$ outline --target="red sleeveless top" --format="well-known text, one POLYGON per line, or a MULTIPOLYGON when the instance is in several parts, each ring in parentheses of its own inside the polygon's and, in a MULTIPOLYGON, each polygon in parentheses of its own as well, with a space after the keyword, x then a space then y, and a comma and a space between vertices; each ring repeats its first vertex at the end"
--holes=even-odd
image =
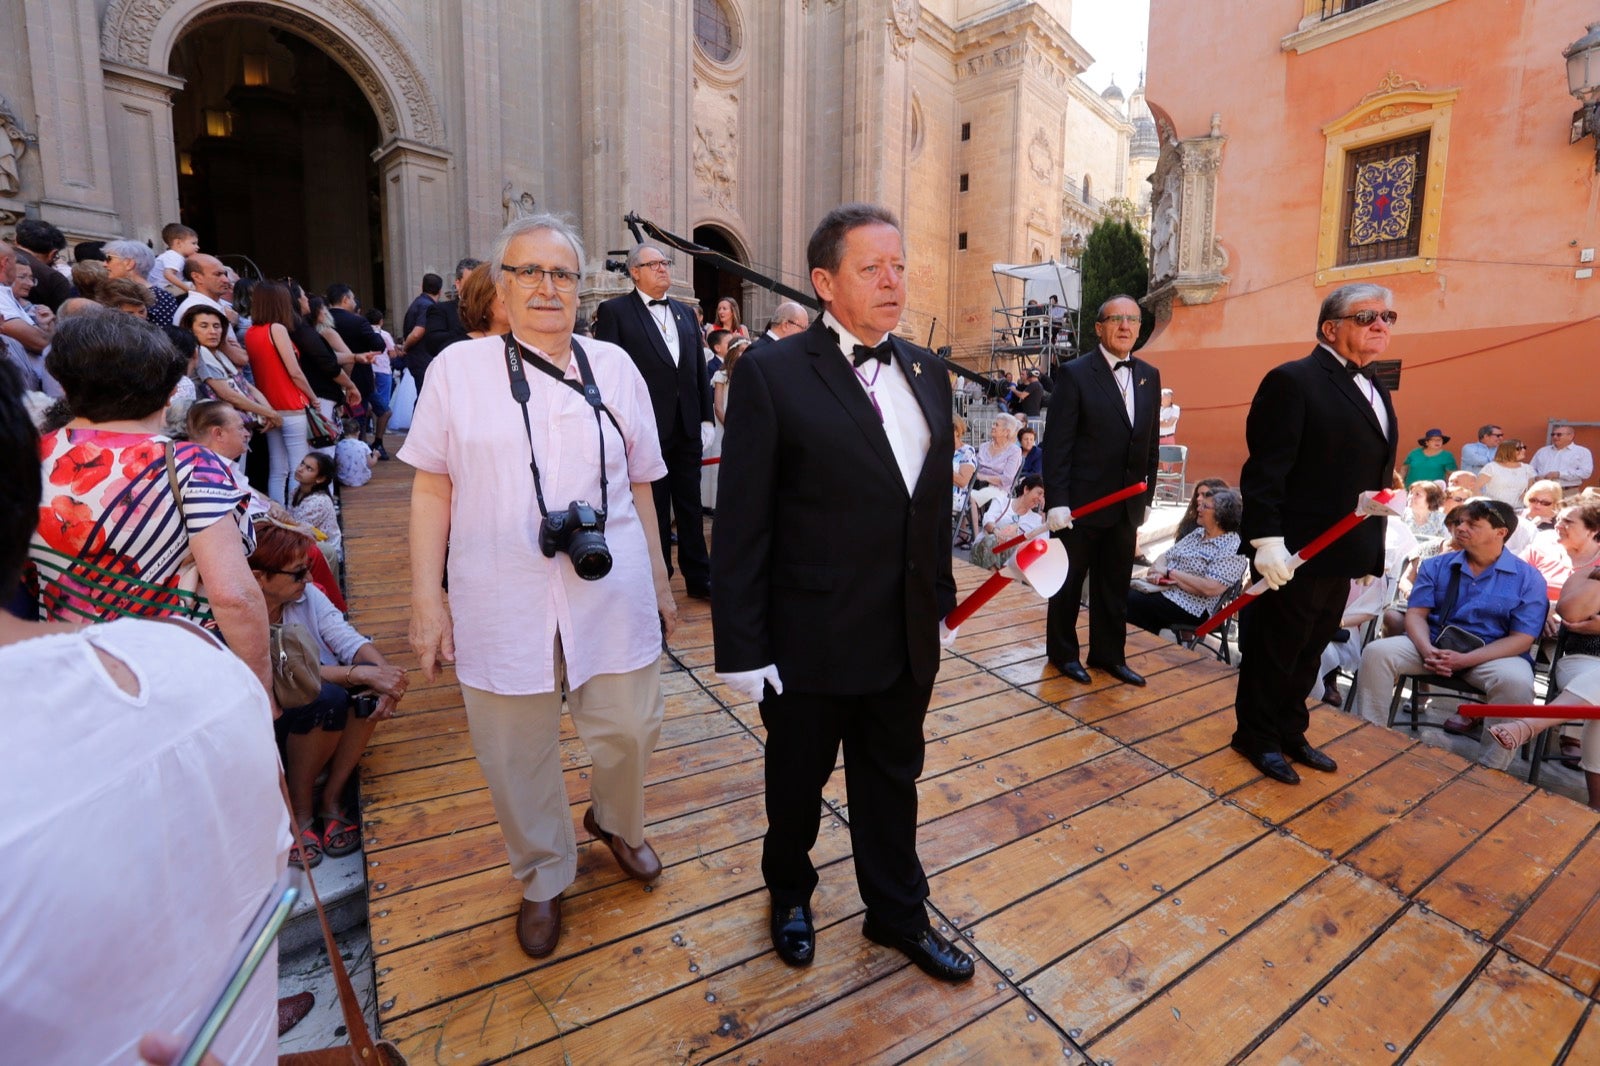
POLYGON ((256 386, 276 410, 300 412, 310 401, 291 379, 271 338, 269 324, 251 325, 246 332, 244 342, 256 386))

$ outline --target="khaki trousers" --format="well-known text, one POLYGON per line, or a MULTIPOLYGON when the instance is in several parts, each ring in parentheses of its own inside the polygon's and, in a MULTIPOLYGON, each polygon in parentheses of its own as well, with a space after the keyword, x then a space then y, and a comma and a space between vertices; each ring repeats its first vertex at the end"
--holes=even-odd
MULTIPOLYGON (((574 824, 564 781, 560 747, 561 691, 566 687, 564 658, 558 637, 553 661, 559 691, 533 695, 501 695, 461 685, 472 743, 480 767, 488 783, 514 877, 524 884, 524 899, 541 902, 556 897, 575 879, 577 862, 574 824)), ((591 758, 590 791, 597 824, 636 847, 645 842, 643 776, 659 736, 664 709, 658 661, 627 673, 596 676, 566 696, 567 710, 591 758)))

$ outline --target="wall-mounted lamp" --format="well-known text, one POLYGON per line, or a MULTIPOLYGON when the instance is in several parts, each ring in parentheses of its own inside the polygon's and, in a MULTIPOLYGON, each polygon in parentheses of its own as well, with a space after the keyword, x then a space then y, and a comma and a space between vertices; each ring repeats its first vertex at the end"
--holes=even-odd
POLYGON ((1589 25, 1586 33, 1562 52, 1566 60, 1569 92, 1579 101, 1580 106, 1573 116, 1569 143, 1575 143, 1586 135, 1596 136, 1596 170, 1600 173, 1600 21, 1589 25))

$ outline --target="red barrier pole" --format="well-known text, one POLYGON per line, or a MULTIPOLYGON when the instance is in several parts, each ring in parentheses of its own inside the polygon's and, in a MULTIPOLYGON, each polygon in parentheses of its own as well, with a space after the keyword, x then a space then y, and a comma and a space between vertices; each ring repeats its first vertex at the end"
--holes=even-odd
MULTIPOLYGON (((1089 514, 1145 492, 1148 484, 1142 481, 1136 484, 1125 487, 1072 511, 1074 520, 1083 515, 1089 514)), ((1042 527, 1030 534, 1020 535, 996 546, 993 550, 994 554, 998 554, 1048 531, 1042 527)))
MULTIPOLYGON (((1310 559, 1361 523, 1367 517, 1354 510, 1295 553, 1296 566, 1310 559)), ((1257 582, 1227 606, 1217 611, 1196 628, 1196 638, 1203 638, 1247 604, 1271 588, 1264 579, 1257 582)), ((1396 490, 1383 490, 1373 495, 1374 503, 1387 504, 1400 493, 1396 490)))
POLYGON ((1575 720, 1600 719, 1600 706, 1580 704, 1504 705, 1462 703, 1457 709, 1462 716, 1472 718, 1528 718, 1551 719, 1562 721, 1575 720))
POLYGON ((703 458, 701 465, 704 466, 711 466, 720 464, 720 456, 714 456, 716 457, 703 458))
MULTIPOLYGON (((955 630, 997 594, 1014 579, 1004 571, 998 571, 991 576, 965 600, 954 608, 944 620, 945 627, 949 630, 955 630)), ((1012 563, 1020 570, 1024 570, 1048 551, 1048 545, 1043 541, 1036 540, 1019 550, 1012 563)))

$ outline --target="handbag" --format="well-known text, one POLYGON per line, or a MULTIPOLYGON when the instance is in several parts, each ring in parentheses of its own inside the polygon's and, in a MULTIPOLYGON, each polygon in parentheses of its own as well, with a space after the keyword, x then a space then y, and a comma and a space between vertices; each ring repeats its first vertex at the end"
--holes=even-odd
POLYGON ((322 413, 317 403, 313 401, 305 406, 303 410, 307 423, 306 431, 308 444, 313 448, 323 448, 335 446, 338 437, 331 423, 322 413))
POLYGON ((1446 597, 1440 617, 1442 629, 1432 643, 1442 650, 1458 653, 1469 653, 1485 646, 1487 641, 1457 625, 1451 624, 1450 617, 1454 612, 1459 596, 1461 578, 1460 563, 1452 567, 1452 574, 1447 587, 1446 597))
POLYGON ((302 707, 316 699, 321 690, 320 659, 315 640, 305 627, 297 623, 271 625, 269 629, 269 654, 271 665, 274 697, 280 707, 302 707))

